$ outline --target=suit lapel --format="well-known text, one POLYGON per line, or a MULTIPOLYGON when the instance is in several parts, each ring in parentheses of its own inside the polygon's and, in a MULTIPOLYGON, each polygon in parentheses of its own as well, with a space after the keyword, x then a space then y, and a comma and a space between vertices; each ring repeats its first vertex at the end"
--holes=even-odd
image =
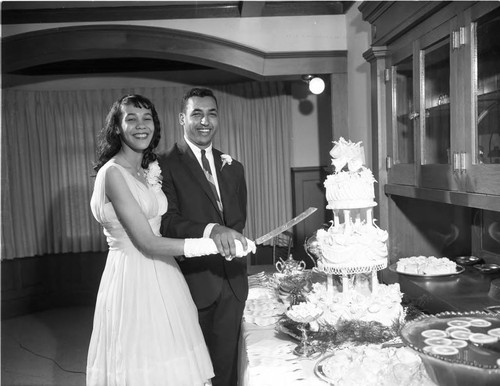
MULTIPOLYGON (((184 140, 178 144, 179 154, 181 161, 187 168, 192 175, 195 180, 199 183, 202 189, 208 197, 212 204, 217 210, 222 221, 223 221, 222 215, 219 210, 217 204, 216 199, 211 189, 208 181, 197 159, 193 152, 184 140)), ((218 189, 222 189, 220 185, 218 189)), ((220 184, 220 178, 219 180, 219 186, 220 184)), ((219 179, 219 173, 218 176, 219 179)))
POLYGON ((222 153, 218 150, 214 148, 212 150, 214 158, 214 162, 219 186, 219 191, 220 189, 222 203, 224 204, 225 200, 225 198, 227 195, 228 190, 227 179, 226 171, 222 172, 222 162, 221 157, 222 153), (226 178, 223 177, 225 176, 226 178))

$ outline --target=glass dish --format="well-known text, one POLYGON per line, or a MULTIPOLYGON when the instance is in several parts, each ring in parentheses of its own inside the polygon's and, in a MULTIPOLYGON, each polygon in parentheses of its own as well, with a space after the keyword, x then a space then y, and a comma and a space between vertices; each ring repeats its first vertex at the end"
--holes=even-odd
POLYGON ((500 272, 500 265, 494 264, 478 264, 473 267, 482 273, 486 273, 491 274, 500 272))
POLYGON ((485 386, 500 385, 500 353, 497 349, 500 344, 496 336, 500 331, 500 315, 494 315, 484 312, 475 311, 462 313, 446 312, 433 315, 425 315, 405 324, 400 333, 401 338, 404 343, 419 354, 430 377, 436 384, 450 386, 467 386, 475 384, 485 386), (440 341, 439 350, 433 349, 427 333, 435 332, 437 329, 449 337, 440 341), (481 343, 475 336, 494 338, 495 343, 481 343), (452 346, 448 341, 461 341, 467 345, 452 346))
POLYGON ((484 260, 478 257, 474 256, 460 256, 452 258, 449 259, 460 265, 470 266, 471 265, 482 263, 484 262, 484 260))

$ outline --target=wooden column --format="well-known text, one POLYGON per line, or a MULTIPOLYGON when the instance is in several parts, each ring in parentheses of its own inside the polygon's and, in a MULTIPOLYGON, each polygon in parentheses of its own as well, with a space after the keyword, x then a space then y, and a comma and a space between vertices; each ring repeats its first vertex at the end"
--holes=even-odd
POLYGON ((375 185, 375 199, 378 204, 374 209, 374 218, 378 220, 377 224, 383 229, 387 230, 389 226, 388 215, 388 198, 384 192, 384 188, 387 183, 387 170, 386 166, 387 146, 387 102, 386 87, 384 74, 387 66, 387 57, 389 52, 384 45, 379 47, 372 47, 362 55, 370 63, 371 71, 371 98, 372 140, 372 170, 377 182, 375 185))

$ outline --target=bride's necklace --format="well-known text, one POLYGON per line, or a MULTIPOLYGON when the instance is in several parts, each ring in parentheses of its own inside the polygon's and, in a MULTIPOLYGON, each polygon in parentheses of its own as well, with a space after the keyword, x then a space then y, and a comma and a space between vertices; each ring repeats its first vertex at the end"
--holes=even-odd
POLYGON ((142 167, 138 167, 140 168, 138 169, 131 164, 123 155, 120 155, 120 156, 128 165, 135 173, 139 178, 143 177, 143 171, 142 167))

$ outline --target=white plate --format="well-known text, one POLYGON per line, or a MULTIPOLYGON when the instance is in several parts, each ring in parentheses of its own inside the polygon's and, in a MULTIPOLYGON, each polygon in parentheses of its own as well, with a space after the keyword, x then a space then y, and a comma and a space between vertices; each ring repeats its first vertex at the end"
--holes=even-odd
POLYGON ((396 263, 389 266, 389 270, 393 272, 395 272, 402 275, 409 276, 426 278, 443 277, 454 276, 462 273, 466 270, 463 266, 459 265, 456 266, 456 272, 451 273, 437 274, 429 275, 423 274, 411 273, 399 271, 397 269, 397 265, 396 263))

